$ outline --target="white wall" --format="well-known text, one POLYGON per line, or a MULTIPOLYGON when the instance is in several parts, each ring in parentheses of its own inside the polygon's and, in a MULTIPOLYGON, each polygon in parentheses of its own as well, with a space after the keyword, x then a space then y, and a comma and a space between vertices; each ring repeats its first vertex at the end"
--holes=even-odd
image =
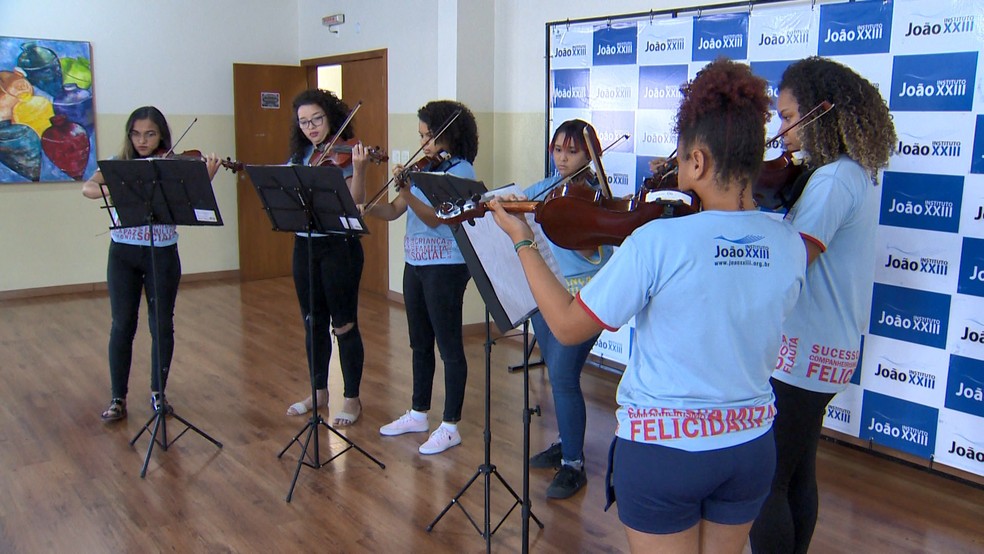
POLYGON ((296 39, 299 59, 305 59, 379 49, 388 49, 388 92, 390 113, 415 113, 421 102, 439 97, 437 84, 438 66, 438 0, 340 0, 327 3, 321 0, 297 0, 298 10, 296 39), (336 27, 337 33, 333 33, 321 24, 321 17, 344 12, 345 23, 336 27))
MULTIPOLYGON (((135 107, 153 103, 164 111, 176 136, 196 117, 200 119, 178 149, 196 148, 234 156, 232 85, 233 62, 297 64, 297 3, 260 0, 170 0, 163 2, 136 2, 128 0, 90 0, 82 3, 50 0, 1 0, 0 5, 0 35, 91 42, 97 133, 97 155, 100 160, 116 153, 122 144, 125 119, 135 107)), ((82 198, 79 182, 0 185, 0 291, 105 281, 108 218, 95 202, 82 198)), ((203 229, 183 228, 180 246, 185 274, 238 269, 235 183, 231 174, 222 171, 213 182, 226 227, 203 229)))
MULTIPOLYGON (((1 0, 0 5, 0 35, 89 41, 92 46, 99 158, 110 157, 120 148, 126 114, 139 105, 155 104, 164 111, 177 134, 196 116, 199 122, 181 145, 233 156, 232 63, 296 64, 301 59, 387 48, 391 149, 416 149, 415 111, 420 105, 451 91, 477 113, 482 143, 476 170, 488 186, 531 182, 540 177, 544 165, 545 23, 552 21, 698 5, 696 0, 651 3, 638 0, 622 0, 616 6, 589 0, 336 0, 330 3, 319 0, 167 0, 163 2, 96 0, 75 3, 50 0, 1 0), (321 24, 322 16, 344 12, 347 21, 333 33, 321 24)), ((0 185, 0 291, 105 281, 106 219, 95 202, 83 200, 77 183, 0 185)), ((185 274, 238 269, 235 185, 232 176, 220 171, 214 186, 227 226, 217 229, 182 229, 181 251, 185 274)), ((391 289, 402 268, 402 220, 391 226, 391 289)))

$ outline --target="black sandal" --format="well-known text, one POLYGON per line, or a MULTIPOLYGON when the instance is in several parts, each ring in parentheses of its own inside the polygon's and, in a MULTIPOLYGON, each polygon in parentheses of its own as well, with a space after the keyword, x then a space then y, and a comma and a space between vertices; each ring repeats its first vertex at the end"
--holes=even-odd
POLYGON ((105 422, 111 422, 123 419, 127 416, 126 403, 125 398, 113 398, 109 406, 101 415, 101 419, 105 422))

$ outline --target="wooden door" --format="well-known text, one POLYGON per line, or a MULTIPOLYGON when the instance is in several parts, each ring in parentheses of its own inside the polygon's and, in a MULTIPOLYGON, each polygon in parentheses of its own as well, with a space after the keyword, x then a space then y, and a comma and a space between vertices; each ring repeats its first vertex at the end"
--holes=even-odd
MULTIPOLYGON (((387 61, 384 51, 367 52, 365 59, 352 54, 353 59, 346 59, 341 62, 342 72, 342 95, 347 104, 354 106, 360 99, 363 103, 352 123, 355 134, 365 145, 387 148, 388 137, 387 61)), ((388 222, 367 216, 366 223, 370 233, 362 238, 365 253, 365 263, 360 290, 386 296, 389 290, 388 265, 388 222)), ((379 191, 388 179, 390 164, 384 163, 379 165, 371 164, 367 173, 366 188, 367 199, 379 191)))
MULTIPOLYGON (((234 110, 236 156, 239 161, 253 165, 284 164, 289 156, 289 135, 292 119, 291 102, 296 95, 307 88, 307 68, 300 66, 234 64, 234 110), (274 107, 274 96, 279 94, 279 105, 274 107)), ((291 275, 291 265, 293 237, 291 233, 274 231, 250 179, 245 171, 240 171, 237 182, 240 277, 245 281, 291 275)))

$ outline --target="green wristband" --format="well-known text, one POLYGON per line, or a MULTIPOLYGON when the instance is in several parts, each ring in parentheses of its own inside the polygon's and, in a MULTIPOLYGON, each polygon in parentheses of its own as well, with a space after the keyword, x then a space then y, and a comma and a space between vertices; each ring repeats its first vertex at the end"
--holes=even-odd
POLYGON ((515 243, 514 248, 517 254, 521 248, 525 247, 529 247, 533 249, 538 249, 536 242, 528 239, 524 239, 515 243))

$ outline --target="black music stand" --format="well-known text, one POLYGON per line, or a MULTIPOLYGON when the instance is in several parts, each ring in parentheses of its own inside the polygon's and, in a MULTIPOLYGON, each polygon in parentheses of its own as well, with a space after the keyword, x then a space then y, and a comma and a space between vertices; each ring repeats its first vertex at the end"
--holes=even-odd
MULTIPOLYGON (((159 291, 153 228, 158 225, 222 226, 222 219, 211 186, 211 180, 202 161, 166 159, 139 159, 135 160, 106 160, 97 162, 113 201, 112 207, 104 197, 106 206, 116 210, 117 228, 150 226, 151 273, 154 284, 154 298, 153 315, 156 329, 160 332, 159 291)), ((152 364, 159 386, 159 398, 154 404, 154 414, 130 442, 131 447, 153 425, 147 452, 140 474, 141 478, 145 477, 151 455, 155 444, 159 444, 164 451, 190 429, 222 449, 222 444, 177 414, 167 401, 165 393, 167 375, 162 368, 163 363, 159 339, 155 341, 157 365, 152 364), (168 415, 187 426, 175 437, 168 442, 166 421, 168 415)))
POLYGON ((314 352, 318 345, 314 343, 316 321, 313 314, 314 296, 313 286, 314 281, 312 233, 357 236, 369 233, 353 199, 340 169, 333 167, 313 167, 296 165, 258 166, 249 165, 246 169, 275 231, 306 232, 308 239, 309 306, 313 309, 308 315, 308 361, 312 403, 311 416, 305 425, 278 454, 279 459, 295 443, 301 445, 301 451, 286 501, 290 503, 302 464, 317 470, 353 448, 384 469, 385 465, 327 423, 318 411, 317 392, 314 377, 314 352), (344 449, 322 462, 320 458, 319 426, 323 426, 347 444, 344 449), (302 443, 299 438, 306 430, 308 434, 302 443), (313 455, 307 451, 313 439, 313 455))
MULTIPOLYGON (((487 552, 491 552, 491 538, 517 506, 522 506, 523 523, 522 536, 524 553, 528 551, 530 517, 543 529, 543 523, 532 514, 529 496, 529 426, 531 414, 539 413, 539 406, 534 410, 529 409, 528 364, 524 364, 524 457, 522 498, 510 487, 491 462, 491 348, 493 343, 490 318, 494 318, 498 329, 504 333, 516 327, 519 321, 525 321, 536 308, 521 266, 515 267, 519 262, 509 238, 491 219, 491 213, 473 224, 453 226, 453 234, 486 305, 484 460, 470 479, 426 528, 430 532, 441 518, 455 505, 462 509, 468 519, 485 540, 487 552), (480 475, 484 477, 484 525, 481 529, 459 500, 480 475), (491 528, 490 513, 491 478, 493 474, 514 498, 514 502, 495 527, 491 528), (483 260, 491 262, 487 267, 483 260)), ((425 194, 434 206, 449 201, 459 205, 487 192, 483 183, 440 173, 412 173, 413 181, 425 194)), ((529 348, 524 339, 524 350, 529 348)))

